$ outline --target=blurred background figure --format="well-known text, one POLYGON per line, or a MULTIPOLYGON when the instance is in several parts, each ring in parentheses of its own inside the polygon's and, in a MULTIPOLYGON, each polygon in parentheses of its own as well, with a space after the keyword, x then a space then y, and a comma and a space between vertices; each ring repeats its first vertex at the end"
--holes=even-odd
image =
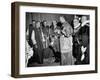
POLYGON ((36 21, 35 20, 32 20, 32 24, 29 25, 29 27, 26 29, 27 31, 26 34, 27 35, 26 38, 27 38, 27 41, 26 41, 26 52, 28 52, 26 56, 28 57, 27 63, 28 62, 27 65, 29 68, 30 64, 34 63, 34 57, 33 57, 34 55, 31 56, 31 57, 28 57, 28 54, 31 54, 32 51, 35 53, 37 53, 35 51, 34 43, 36 43, 35 38, 34 41, 32 40, 32 35, 35 29, 36 29, 36 21), (33 42, 35 42, 33 43, 33 42), (30 49, 28 50, 28 49, 30 49), (33 50, 31 51, 31 50, 33 50), (31 48, 31 49, 30 48, 31 48), (30 52, 30 53, 29 53, 30 52))
POLYGON ((51 25, 50 28, 50 34, 51 32, 50 37, 50 46, 49 47, 53 52, 55 58, 55 62, 60 62, 60 58, 61 60, 60 55, 61 55, 60 52, 60 45, 59 38, 60 34, 59 36, 60 32, 60 29, 58 29, 57 23, 58 22, 54 20, 51 25))
POLYGON ((29 59, 33 56, 34 53, 32 47, 30 46, 28 40, 29 42, 29 26, 26 30, 26 34, 25 47, 25 66, 27 67, 29 63, 29 59))
POLYGON ((29 33, 28 38, 28 42, 31 48, 32 46, 33 48, 33 45, 31 37, 32 36, 32 32, 36 27, 35 28, 36 21, 34 20, 32 20, 32 24, 29 25, 28 30, 28 35, 29 33))
POLYGON ((44 41, 43 46, 45 48, 47 48, 49 44, 49 26, 47 25, 47 21, 45 19, 42 23, 42 29, 44 37, 44 41))
POLYGON ((36 52, 37 56, 37 60, 39 64, 43 64, 43 50, 42 37, 41 27, 41 23, 38 21, 37 20, 36 24, 35 37, 33 37, 33 40, 35 38, 36 42, 35 47, 37 51, 36 52))
POLYGON ((26 42, 25 53, 26 53, 25 56, 25 66, 27 67, 29 63, 29 59, 33 56, 34 53, 33 50, 29 45, 27 41, 26 42))
POLYGON ((48 58, 52 57, 52 51, 49 47, 50 41, 50 28, 46 20, 43 20, 42 25, 42 30, 44 38, 43 44, 44 52, 44 63, 47 59, 48 58))

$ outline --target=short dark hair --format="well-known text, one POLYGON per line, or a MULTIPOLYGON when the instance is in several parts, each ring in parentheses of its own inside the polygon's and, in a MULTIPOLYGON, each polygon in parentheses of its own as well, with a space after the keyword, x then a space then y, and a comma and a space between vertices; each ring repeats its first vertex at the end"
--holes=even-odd
POLYGON ((32 22, 37 22, 34 20, 32 20, 32 22))

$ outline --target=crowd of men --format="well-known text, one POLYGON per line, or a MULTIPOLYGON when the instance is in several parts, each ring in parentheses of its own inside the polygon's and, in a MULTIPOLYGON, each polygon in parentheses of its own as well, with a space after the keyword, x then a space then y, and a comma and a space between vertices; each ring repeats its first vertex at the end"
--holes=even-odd
POLYGON ((43 22, 32 20, 32 24, 30 24, 28 28, 26 30, 26 45, 27 43, 26 50, 27 57, 26 62, 26 66, 29 66, 29 64, 34 63, 43 64, 44 54, 45 51, 48 47, 53 52, 55 59, 54 63, 55 62, 60 62, 62 66, 63 65, 70 65, 77 64, 75 65, 84 64, 89 64, 89 33, 90 23, 86 16, 85 15, 81 16, 75 15, 71 25, 68 23, 64 16, 62 16, 59 18, 60 22, 55 21, 57 20, 52 21, 51 25, 48 25, 46 20, 42 21, 43 22))

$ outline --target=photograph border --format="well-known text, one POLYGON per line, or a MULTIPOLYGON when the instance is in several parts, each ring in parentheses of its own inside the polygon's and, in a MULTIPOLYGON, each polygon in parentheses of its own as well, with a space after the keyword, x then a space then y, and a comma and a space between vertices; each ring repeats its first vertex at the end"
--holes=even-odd
POLYGON ((39 3, 23 2, 13 2, 11 5, 11 76, 16 78, 35 77, 48 76, 52 76, 65 75, 80 74, 93 73, 97 73, 98 69, 97 71, 97 65, 98 67, 97 62, 98 58, 96 57, 98 56, 97 53, 98 49, 97 51, 98 47, 97 46, 98 42, 98 40, 97 42, 98 38, 97 35, 98 37, 97 30, 98 30, 97 25, 98 24, 97 17, 98 13, 97 15, 98 10, 96 6, 87 6, 75 5, 71 5, 55 4, 39 3), (65 8, 80 9, 85 9, 94 10, 95 12, 95 70, 83 71, 66 72, 64 72, 51 73, 35 74, 27 74, 23 75, 25 74, 21 75, 19 73, 20 68, 19 65, 20 67, 19 60, 20 62, 19 57, 20 57, 19 54, 19 44, 20 46, 19 42, 20 38, 19 37, 20 35, 19 28, 20 30, 19 26, 20 22, 19 19, 20 13, 19 15, 19 10, 20 6, 32 6, 47 7, 52 7, 59 8, 63 8, 67 9, 65 8))

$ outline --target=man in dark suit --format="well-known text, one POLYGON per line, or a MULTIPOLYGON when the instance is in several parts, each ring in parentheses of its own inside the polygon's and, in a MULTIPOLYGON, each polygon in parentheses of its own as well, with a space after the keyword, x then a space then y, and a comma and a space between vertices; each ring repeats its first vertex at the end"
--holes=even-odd
POLYGON ((88 64, 89 62, 89 20, 87 20, 87 16, 81 16, 81 22, 80 24, 78 18, 75 18, 74 21, 74 28, 73 43, 73 55, 76 59, 75 63, 76 65, 83 64, 88 64))
POLYGON ((32 38, 32 33, 36 28, 35 23, 36 25, 36 21, 34 20, 32 20, 32 24, 29 25, 28 30, 28 43, 31 48, 32 48, 34 55, 33 53, 33 57, 32 55, 31 57, 28 61, 28 65, 26 66, 30 67, 32 63, 36 62, 37 57, 36 57, 35 53, 36 55, 36 49, 33 43, 32 38))
POLYGON ((41 64, 43 64, 43 48, 42 37, 41 26, 39 21, 37 21, 36 24, 36 29, 32 31, 32 37, 31 37, 33 45, 34 45, 33 50, 34 48, 35 52, 34 54, 36 55, 33 56, 38 63, 41 64), (34 57, 34 56, 35 56, 36 57, 34 57))
POLYGON ((89 64, 89 35, 90 37, 89 33, 89 29, 90 25, 89 24, 89 20, 87 20, 87 16, 82 16, 81 22, 82 22, 81 26, 82 26, 80 30, 79 34, 81 37, 81 56, 82 54, 81 59, 81 64, 89 64))
POLYGON ((81 54, 82 52, 81 60, 82 64, 89 64, 89 45, 88 36, 86 35, 82 35, 82 41, 81 54), (82 50, 82 48, 83 48, 83 49, 82 50))
POLYGON ((29 38, 28 36, 28 42, 31 47, 33 47, 32 38, 31 40, 32 32, 36 27, 35 28, 36 21, 34 20, 32 20, 32 24, 30 24, 28 29, 29 31, 29 36, 28 34, 29 38))
POLYGON ((74 34, 73 35, 73 56, 75 59, 74 65, 75 64, 77 65, 81 63, 81 46, 79 33, 81 26, 81 24, 78 16, 75 16, 74 20, 73 21, 74 34))

